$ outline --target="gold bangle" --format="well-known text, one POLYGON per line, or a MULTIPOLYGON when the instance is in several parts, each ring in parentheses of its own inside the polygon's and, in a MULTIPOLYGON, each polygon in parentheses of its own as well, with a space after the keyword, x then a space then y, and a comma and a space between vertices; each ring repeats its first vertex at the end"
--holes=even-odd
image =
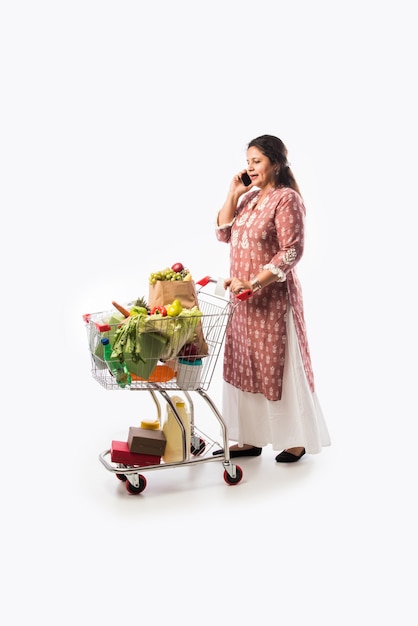
POLYGON ((262 289, 262 285, 261 284, 257 278, 255 278, 251 280, 251 288, 253 292, 254 293, 262 289))

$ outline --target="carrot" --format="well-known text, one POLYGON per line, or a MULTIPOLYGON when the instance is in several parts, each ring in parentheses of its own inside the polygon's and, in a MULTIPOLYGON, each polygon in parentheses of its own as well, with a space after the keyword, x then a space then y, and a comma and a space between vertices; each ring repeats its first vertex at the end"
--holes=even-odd
POLYGON ((157 365, 156 367, 150 375, 148 379, 144 379, 137 375, 131 373, 132 380, 145 381, 147 380, 153 382, 165 382, 172 379, 175 375, 175 371, 167 365, 161 364, 163 365, 157 365))
POLYGON ((130 316, 130 314, 129 310, 128 310, 121 305, 114 301, 112 301, 112 305, 126 318, 130 316))

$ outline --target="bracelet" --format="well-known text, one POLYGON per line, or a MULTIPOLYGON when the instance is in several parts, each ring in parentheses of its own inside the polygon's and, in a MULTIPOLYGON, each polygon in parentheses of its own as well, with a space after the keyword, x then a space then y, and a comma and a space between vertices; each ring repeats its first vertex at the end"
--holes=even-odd
POLYGON ((254 293, 262 289, 262 285, 261 284, 257 278, 255 278, 251 280, 251 288, 254 293))

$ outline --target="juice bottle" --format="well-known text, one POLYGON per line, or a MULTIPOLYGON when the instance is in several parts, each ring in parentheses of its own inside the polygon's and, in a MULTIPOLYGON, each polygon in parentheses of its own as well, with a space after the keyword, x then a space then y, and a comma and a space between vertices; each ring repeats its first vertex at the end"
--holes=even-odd
MULTIPOLYGON (((166 446, 164 454, 162 458, 165 463, 183 462, 183 436, 182 429, 178 422, 174 413, 169 404, 167 402, 167 415, 162 429, 166 439, 166 446)), ((171 398, 175 406, 178 414, 185 428, 186 454, 186 460, 188 459, 190 448, 191 429, 190 422, 190 417, 186 408, 185 402, 178 395, 171 398)))

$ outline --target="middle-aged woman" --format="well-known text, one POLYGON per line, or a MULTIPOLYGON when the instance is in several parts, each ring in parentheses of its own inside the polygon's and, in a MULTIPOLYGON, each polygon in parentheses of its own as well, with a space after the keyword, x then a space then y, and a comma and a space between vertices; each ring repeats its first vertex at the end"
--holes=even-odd
MULTIPOLYGON (((245 169, 233 177, 225 202, 218 214, 216 234, 219 241, 228 243, 230 247, 230 276, 223 285, 234 295, 245 289, 252 289, 252 297, 237 305, 226 332, 223 377, 223 416, 227 425, 229 438, 234 444, 229 447, 230 457, 259 456, 264 446, 271 444, 273 451, 281 451, 274 459, 280 463, 298 462, 305 453, 315 454, 330 443, 328 431, 316 393, 305 324, 301 286, 296 273, 296 266, 304 252, 305 207, 297 184, 287 159, 287 148, 279 138, 271 135, 263 135, 252 140, 247 147, 247 172, 250 178, 247 187, 243 182, 245 169)), ((213 454, 223 454, 224 450, 216 450, 213 454)))

